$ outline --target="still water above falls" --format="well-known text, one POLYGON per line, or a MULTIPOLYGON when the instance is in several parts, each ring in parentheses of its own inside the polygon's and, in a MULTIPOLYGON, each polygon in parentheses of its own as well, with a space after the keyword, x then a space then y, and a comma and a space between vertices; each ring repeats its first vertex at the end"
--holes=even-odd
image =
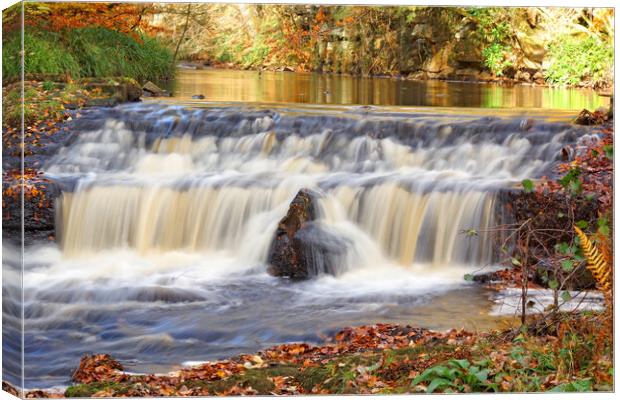
POLYGON ((584 108, 593 110, 601 106, 608 107, 609 99, 598 95, 591 90, 518 85, 512 86, 486 83, 407 80, 392 78, 360 77, 334 74, 226 70, 218 69, 207 69, 195 70, 182 68, 177 71, 176 79, 167 87, 176 98, 187 99, 194 95, 202 94, 210 101, 263 102, 349 105, 414 106, 528 109, 563 109, 579 111, 584 108))
MULTIPOLYGON (((199 107, 145 102, 108 109, 89 109, 69 124, 73 139, 44 165, 47 177, 63 184, 64 192, 58 200, 57 229, 58 245, 32 245, 24 262, 27 387, 63 385, 84 352, 109 352, 134 371, 165 371, 181 363, 225 357, 289 341, 315 341, 343 326, 380 322, 410 323, 437 329, 459 326, 482 328, 494 325, 487 294, 463 281, 463 273, 495 263, 493 240, 483 231, 503 221, 499 206, 501 195, 525 179, 549 175, 564 146, 590 139, 590 131, 566 124, 564 113, 553 118, 493 117, 479 111, 349 107, 255 106, 204 104, 199 107), (267 262, 274 232, 295 194, 304 187, 319 193, 317 225, 329 235, 315 239, 336 238, 341 248, 336 276, 322 275, 307 282, 293 283, 267 275, 267 262), (476 237, 461 234, 467 228, 481 231, 476 237)), ((6 250, 5 273, 17 273, 18 251, 6 250)))

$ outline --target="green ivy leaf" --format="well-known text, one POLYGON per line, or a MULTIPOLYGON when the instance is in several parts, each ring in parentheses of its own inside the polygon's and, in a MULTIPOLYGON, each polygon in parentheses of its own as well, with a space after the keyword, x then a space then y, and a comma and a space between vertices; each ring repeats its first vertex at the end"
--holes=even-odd
POLYGON ((609 229, 609 222, 607 218, 605 217, 601 217, 597 220, 598 230, 602 235, 608 236, 610 232, 609 229))
POLYGON ((557 251, 562 254, 568 254, 569 252, 569 247, 568 243, 564 242, 563 242, 556 245, 556 251, 557 251))
POLYGON ((548 281, 548 285, 550 289, 555 290, 559 287, 559 284, 557 280, 555 279, 548 281))
POLYGON ((465 274, 464 276, 464 280, 467 281, 473 281, 474 276, 471 274, 465 274))
POLYGON ((549 278, 548 275, 548 271, 545 269, 539 268, 538 271, 539 274, 543 283, 545 283, 547 282, 549 278))
POLYGON ((574 265, 572 260, 565 260, 561 261, 561 266, 564 271, 569 272, 573 270, 574 265))
POLYGON ((584 220, 580 220, 576 222, 576 227, 577 225, 580 229, 584 230, 588 228, 588 222, 584 220))
POLYGON ((562 292, 561 297, 564 302, 567 302, 571 300, 572 298, 572 297, 569 292, 565 290, 565 291, 562 292))
POLYGON ((610 144, 603 146, 603 150, 605 154, 605 155, 608 159, 613 160, 613 145, 608 145, 610 144))
POLYGON ((578 178, 581 172, 578 168, 573 168, 567 172, 558 182, 565 188, 567 188, 571 183, 572 182, 578 180, 578 178))
POLYGON ((579 180, 573 180, 569 183, 568 187, 570 191, 574 194, 578 194, 582 192, 583 191, 582 184, 579 180))
POLYGON ((526 179, 522 181, 522 185, 526 193, 530 193, 533 192, 534 188, 534 184, 533 183, 530 179, 526 179))

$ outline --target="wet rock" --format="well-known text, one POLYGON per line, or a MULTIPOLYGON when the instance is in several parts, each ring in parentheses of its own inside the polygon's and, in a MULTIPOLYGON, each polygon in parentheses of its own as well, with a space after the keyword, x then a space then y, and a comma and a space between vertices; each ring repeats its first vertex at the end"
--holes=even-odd
POLYGON ((124 86, 124 88, 126 95, 126 100, 130 102, 132 102, 139 101, 142 94, 142 88, 135 82, 126 82, 124 86))
POLYGON ((476 273, 472 275, 472 281, 477 283, 484 284, 492 283, 501 282, 503 278, 502 275, 507 270, 498 271, 500 270, 493 270, 489 271, 485 271, 476 273))
POLYGON ((415 71, 417 72, 410 73, 407 77, 408 80, 423 80, 427 79, 427 75, 426 72, 422 71, 415 71))
POLYGON ((526 11, 527 15, 527 21, 531 28, 535 28, 538 24, 540 19, 540 15, 539 10, 533 7, 529 7, 526 11))
POLYGON ((423 68, 429 75, 436 74, 438 79, 440 74, 449 74, 453 72, 453 69, 449 65, 450 54, 452 49, 447 46, 442 48, 431 56, 425 64, 423 68))
POLYGON ((76 369, 72 375, 72 380, 77 383, 81 383, 86 384, 90 383, 110 380, 123 371, 123 366, 108 354, 96 354, 94 355, 86 355, 81 358, 79 367, 76 369))
MULTIPOLYGON (((62 185, 37 175, 31 177, 27 172, 24 183, 24 232, 26 241, 39 240, 44 240, 54 236, 55 230, 55 218, 56 200, 62 191, 62 185)), ((22 213, 21 202, 20 177, 4 174, 3 179, 3 215, 2 219, 3 227, 3 236, 11 237, 21 233, 21 217, 22 213)))
POLYGON ((533 74, 533 79, 537 81, 540 80, 544 79, 544 76, 542 72, 540 71, 536 71, 534 75, 533 74))
POLYGON ((538 85, 542 85, 545 84, 545 80, 544 75, 541 71, 536 71, 533 76, 532 78, 534 82, 538 85))
POLYGON ((105 95, 106 95, 104 99, 93 99, 95 103, 90 102, 92 106, 111 106, 119 103, 139 101, 142 94, 142 90, 139 84, 134 79, 128 78, 100 79, 98 78, 87 78, 80 81, 87 90, 99 90, 105 95), (97 101, 102 102, 102 105, 96 104, 97 101))
POLYGON ((471 30, 465 34, 463 39, 458 41, 455 45, 452 59, 454 63, 462 68, 469 66, 480 71, 483 66, 484 58, 482 55, 482 49, 479 42, 469 37, 471 30))
POLYGON ((531 79, 531 75, 528 71, 524 71, 520 70, 516 72, 514 79, 520 81, 527 82, 531 82, 532 78, 531 79))
POLYGON ((108 98, 94 98, 90 99, 85 103, 85 107, 114 107, 120 104, 121 100, 117 97, 110 97, 108 98))
POLYGON ((201 94, 197 94, 199 95, 194 95, 193 94, 192 99, 205 99, 205 96, 201 94))
POLYGON ((268 260, 269 264, 268 271, 272 276, 284 277, 296 280, 304 280, 322 274, 339 275, 344 264, 343 259, 348 245, 346 241, 330 232, 317 220, 318 214, 316 202, 317 194, 305 189, 301 189, 293 200, 285 217, 279 222, 275 237, 272 242, 268 260))
POLYGON ((308 274, 307 267, 302 259, 303 249, 303 245, 299 239, 295 237, 305 224, 316 219, 317 215, 317 211, 313 194, 308 189, 302 189, 297 194, 291 203, 288 211, 286 215, 279 223, 270 251, 268 272, 274 276, 281 276, 296 279, 304 279, 308 278, 308 274))
POLYGON ((486 82, 492 81, 496 79, 495 78, 490 72, 486 71, 481 71, 478 77, 479 81, 486 82))
POLYGON ((6 381, 2 381, 2 390, 14 396, 19 397, 19 393, 16 388, 11 385, 7 382, 6 381))
POLYGON ((153 83, 149 81, 147 81, 142 87, 142 91, 147 93, 148 95, 158 97, 164 96, 165 94, 164 90, 160 88, 156 85, 153 83))
POLYGON ((472 81, 479 80, 479 71, 475 69, 471 68, 466 68, 464 69, 460 69, 455 72, 457 79, 467 80, 468 81, 472 81))
POLYGON ((536 30, 527 30, 526 32, 517 32, 517 41, 523 53, 523 58, 521 61, 520 66, 527 68, 538 69, 541 67, 546 55, 546 38, 536 30))
POLYGON ((578 125, 587 125, 585 126, 594 125, 598 125, 602 124, 607 121, 609 117, 606 109, 599 110, 592 112, 584 108, 573 122, 578 125))
POLYGON ((25 398, 48 398, 55 397, 50 394, 50 393, 40 390, 31 390, 33 391, 28 391, 25 396, 25 398))

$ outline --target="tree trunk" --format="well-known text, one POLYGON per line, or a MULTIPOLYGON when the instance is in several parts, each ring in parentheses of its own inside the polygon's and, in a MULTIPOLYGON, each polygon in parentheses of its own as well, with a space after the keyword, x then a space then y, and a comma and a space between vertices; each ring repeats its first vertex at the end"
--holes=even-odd
POLYGON ((173 56, 172 63, 172 67, 174 67, 178 53, 181 44, 184 38, 188 28, 190 15, 191 11, 191 7, 192 3, 188 3, 187 7, 185 24, 180 38, 178 42, 173 56))

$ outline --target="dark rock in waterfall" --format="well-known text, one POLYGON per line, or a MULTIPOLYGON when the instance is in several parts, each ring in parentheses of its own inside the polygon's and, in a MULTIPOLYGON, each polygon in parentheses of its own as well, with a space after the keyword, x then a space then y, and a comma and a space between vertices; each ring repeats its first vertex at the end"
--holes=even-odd
POLYGON ((296 235, 306 223, 316 220, 317 212, 314 196, 310 191, 302 188, 297 194, 291 203, 288 211, 285 217, 279 222, 275 237, 272 242, 270 251, 268 272, 274 276, 281 276, 296 279, 305 279, 309 277, 308 272, 307 265, 304 265, 303 254, 303 244, 296 235))
POLYGON ((268 260, 269 264, 268 271, 272 276, 285 277, 295 280, 301 280, 311 278, 321 274, 338 275, 343 264, 343 257, 346 252, 347 242, 328 231, 317 219, 318 213, 316 202, 316 194, 306 189, 301 189, 293 200, 285 217, 279 222, 275 237, 272 242, 268 260))
POLYGON ((192 99, 205 99, 205 96, 201 94, 197 94, 199 95, 194 95, 193 94, 192 99))

